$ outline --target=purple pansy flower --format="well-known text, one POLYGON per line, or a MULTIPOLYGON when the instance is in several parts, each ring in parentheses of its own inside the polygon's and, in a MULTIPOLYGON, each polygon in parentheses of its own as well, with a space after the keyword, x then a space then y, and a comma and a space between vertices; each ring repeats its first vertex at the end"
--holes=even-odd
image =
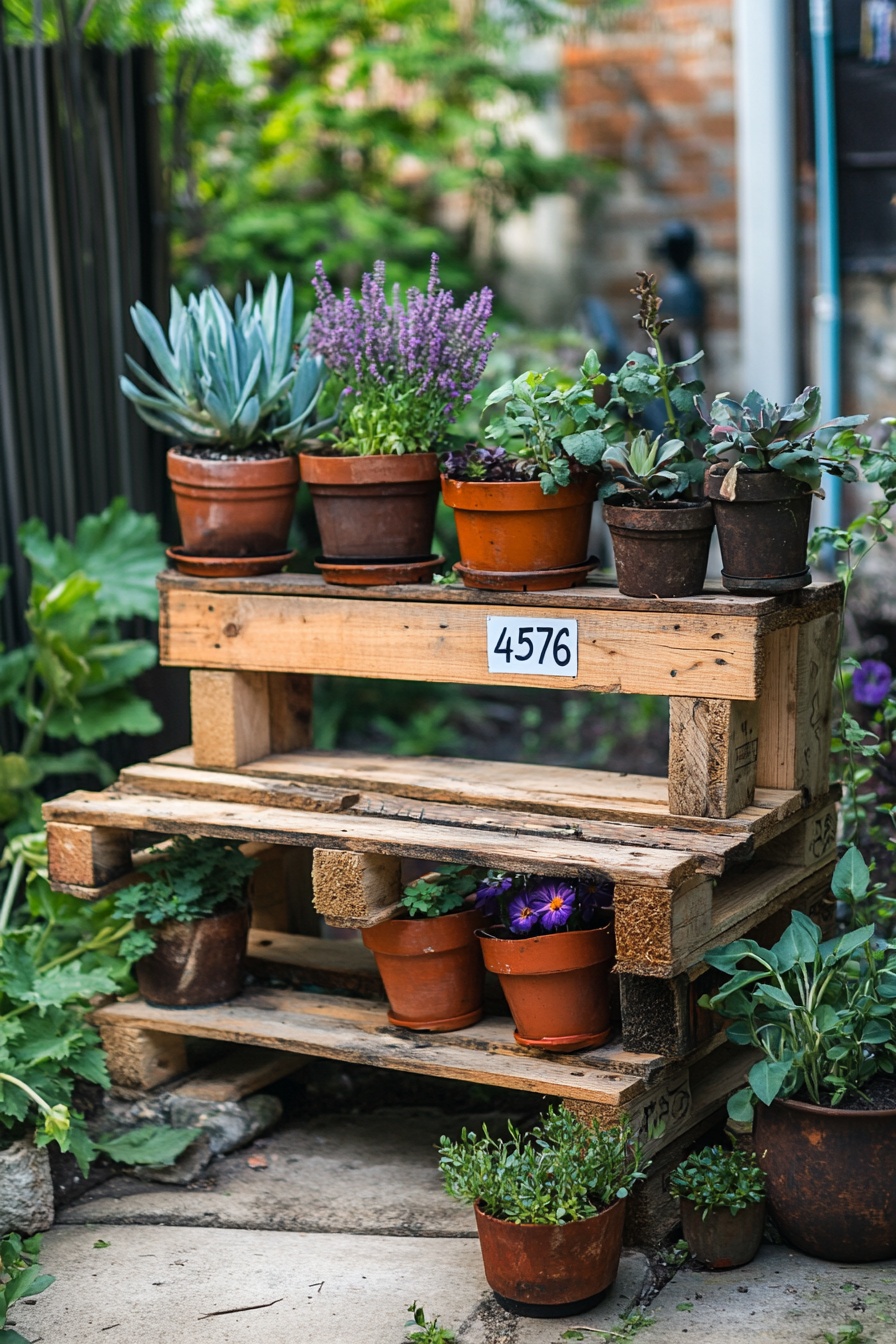
POLYGON ((544 928, 549 931, 562 927, 567 924, 576 904, 576 893, 574 888, 566 882, 549 881, 538 884, 529 894, 529 900, 544 928))
POLYGON ((483 882, 478 886, 475 898, 475 906, 490 917, 500 915, 501 909, 501 899, 513 888, 513 879, 510 875, 501 878, 483 882))
POLYGON ((869 659, 863 661, 853 673, 852 682, 853 696, 858 703, 869 706, 878 706, 885 700, 890 691, 893 680, 893 672, 887 664, 879 660, 869 659))
POLYGON ((538 912, 533 908, 531 900, 527 893, 523 892, 513 898, 509 905, 509 921, 511 930, 518 933, 527 933, 538 922, 539 916, 538 912))
POLYGON ((608 879, 598 879, 583 879, 578 882, 578 898, 579 912, 583 923, 586 927, 590 927, 602 912, 612 905, 614 886, 608 879))

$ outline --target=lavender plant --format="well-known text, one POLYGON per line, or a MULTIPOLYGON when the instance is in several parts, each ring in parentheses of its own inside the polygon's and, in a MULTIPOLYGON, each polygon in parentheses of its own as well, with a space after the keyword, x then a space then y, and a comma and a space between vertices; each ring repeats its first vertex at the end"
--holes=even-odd
POLYGON ((547 878, 491 870, 477 886, 475 905, 489 917, 497 920, 510 935, 521 937, 599 927, 607 922, 613 891, 612 883, 604 879, 584 878, 577 879, 547 878))
POLYGON ((337 298, 320 260, 313 281, 318 300, 308 336, 309 346, 346 385, 339 448, 353 455, 396 454, 430 451, 442 445, 448 428, 468 402, 481 377, 496 335, 486 332, 492 309, 492 291, 486 287, 473 294, 461 308, 456 304, 452 292, 440 288, 437 255, 433 254, 426 292, 411 286, 402 302, 400 285, 393 286, 391 304, 386 294, 384 261, 376 261, 373 272, 363 276, 360 300, 347 289, 337 298))

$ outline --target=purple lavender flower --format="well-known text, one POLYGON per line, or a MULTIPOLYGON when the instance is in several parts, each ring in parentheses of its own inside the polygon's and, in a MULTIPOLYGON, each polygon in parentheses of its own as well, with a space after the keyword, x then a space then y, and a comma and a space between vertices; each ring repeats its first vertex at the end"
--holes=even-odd
POLYGON ((523 892, 518 895, 510 902, 508 910, 510 927, 513 932, 520 933, 527 933, 538 923, 539 917, 538 912, 533 908, 530 898, 527 893, 523 892))
POLYGON ((853 672, 852 687, 854 698, 858 703, 868 706, 879 706, 886 698, 890 691, 893 680, 893 672, 887 664, 879 660, 867 659, 853 672))
POLYGON ((557 881, 545 881, 532 888, 529 894, 529 900, 543 927, 548 931, 563 927, 567 924, 576 906, 576 890, 568 883, 557 881))
POLYGON ((501 901, 513 887, 513 879, 510 875, 501 878, 483 881, 478 887, 475 898, 475 907, 483 911, 488 917, 499 917, 501 913, 501 901))

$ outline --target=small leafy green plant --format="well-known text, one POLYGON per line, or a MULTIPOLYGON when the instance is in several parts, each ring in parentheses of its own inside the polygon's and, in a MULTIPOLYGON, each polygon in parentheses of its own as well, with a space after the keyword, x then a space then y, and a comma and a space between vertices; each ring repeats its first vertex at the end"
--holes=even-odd
POLYGON ((704 1221, 711 1210, 726 1209, 732 1214, 737 1214, 752 1204, 760 1203, 765 1195, 764 1175, 752 1156, 738 1149, 727 1150, 717 1146, 708 1146, 681 1162, 670 1177, 670 1187, 680 1198, 689 1200, 701 1211, 704 1221))
MULTIPOLYGON (((210 915, 224 906, 245 900, 246 882, 257 864, 256 860, 242 854, 237 847, 226 842, 206 837, 194 840, 180 835, 147 867, 145 879, 124 888, 116 894, 116 911, 121 916, 144 921, 150 925, 158 925, 168 920, 191 923, 210 915)), ((149 930, 138 928, 127 935, 122 947, 123 954, 133 959, 150 953, 155 945, 149 930)))
POLYGON ((406 1338, 409 1344, 454 1344, 456 1336, 451 1330, 439 1325, 439 1318, 435 1317, 431 1320, 427 1320, 424 1309, 418 1305, 415 1301, 406 1308, 411 1317, 406 1326, 406 1338))
MULTIPOLYGON (((891 1075, 896 1071, 896 944, 877 945, 874 927, 869 925, 822 944, 819 928, 806 916, 795 910, 788 929, 770 950, 751 940, 741 940, 706 954, 708 964, 732 977, 715 993, 700 1002, 731 1020, 727 1034, 732 1041, 760 1049, 763 1057, 749 1070, 748 1085, 729 1099, 728 1112, 733 1119, 750 1122, 756 1101, 766 1104, 804 1092, 812 1104, 840 1106, 851 1097, 865 1097, 864 1088, 880 1073, 891 1075)), ((848 875, 853 868, 867 870, 857 851, 851 849, 839 862, 834 886, 863 880, 861 870, 854 879, 848 875)))
POLYGON ((561 1225, 588 1218, 627 1196, 633 1184, 645 1176, 641 1150, 628 1123, 602 1130, 584 1124, 565 1108, 550 1108, 537 1126, 525 1135, 509 1123, 509 1139, 492 1138, 484 1124, 481 1136, 463 1128, 458 1142, 442 1137, 440 1144, 440 1168, 448 1194, 464 1203, 480 1202, 487 1215, 518 1224, 561 1225))
POLYGON ((721 490, 723 498, 734 501, 736 497, 738 473, 774 470, 806 484, 816 493, 820 488, 823 471, 850 481, 857 478, 857 470, 853 460, 860 447, 860 438, 853 430, 867 420, 867 416, 840 417, 820 425, 821 395, 819 387, 808 387, 792 404, 781 406, 766 400, 757 391, 751 391, 741 404, 726 393, 715 398, 707 422, 711 426, 710 441, 706 448, 706 460, 712 463, 724 462, 728 468, 721 490))
POLYGON ((657 507, 674 500, 681 500, 688 495, 693 484, 702 480, 705 468, 702 461, 692 456, 683 441, 675 439, 662 440, 661 435, 652 439, 647 433, 639 433, 627 444, 614 444, 607 448, 602 457, 602 465, 614 473, 613 478, 601 485, 600 496, 604 500, 644 508, 657 507))
POLYGON ((7 1327, 8 1312, 15 1302, 23 1298, 36 1296, 51 1286, 55 1279, 52 1275, 41 1274, 38 1259, 42 1237, 38 1235, 24 1239, 15 1233, 9 1233, 0 1240, 0 1344, 28 1344, 27 1340, 14 1329, 7 1327))
POLYGON ((439 917, 461 910, 467 900, 476 890, 483 872, 464 864, 445 864, 437 871, 423 876, 404 888, 402 903, 407 913, 415 918, 439 917))

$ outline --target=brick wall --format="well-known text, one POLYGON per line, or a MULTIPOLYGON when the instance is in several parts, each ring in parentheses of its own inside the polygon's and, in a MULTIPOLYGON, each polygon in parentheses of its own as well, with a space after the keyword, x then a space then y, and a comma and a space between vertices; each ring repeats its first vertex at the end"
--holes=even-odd
POLYGON ((583 33, 563 49, 563 91, 569 146, 576 151, 608 159, 619 165, 617 188, 584 230, 581 266, 584 286, 610 301, 627 341, 636 337, 628 291, 636 268, 663 269, 651 256, 650 249, 664 222, 679 219, 696 225, 702 249, 695 269, 708 290, 707 380, 716 387, 737 387, 737 263, 734 83, 730 0, 646 0, 602 30, 583 33))

